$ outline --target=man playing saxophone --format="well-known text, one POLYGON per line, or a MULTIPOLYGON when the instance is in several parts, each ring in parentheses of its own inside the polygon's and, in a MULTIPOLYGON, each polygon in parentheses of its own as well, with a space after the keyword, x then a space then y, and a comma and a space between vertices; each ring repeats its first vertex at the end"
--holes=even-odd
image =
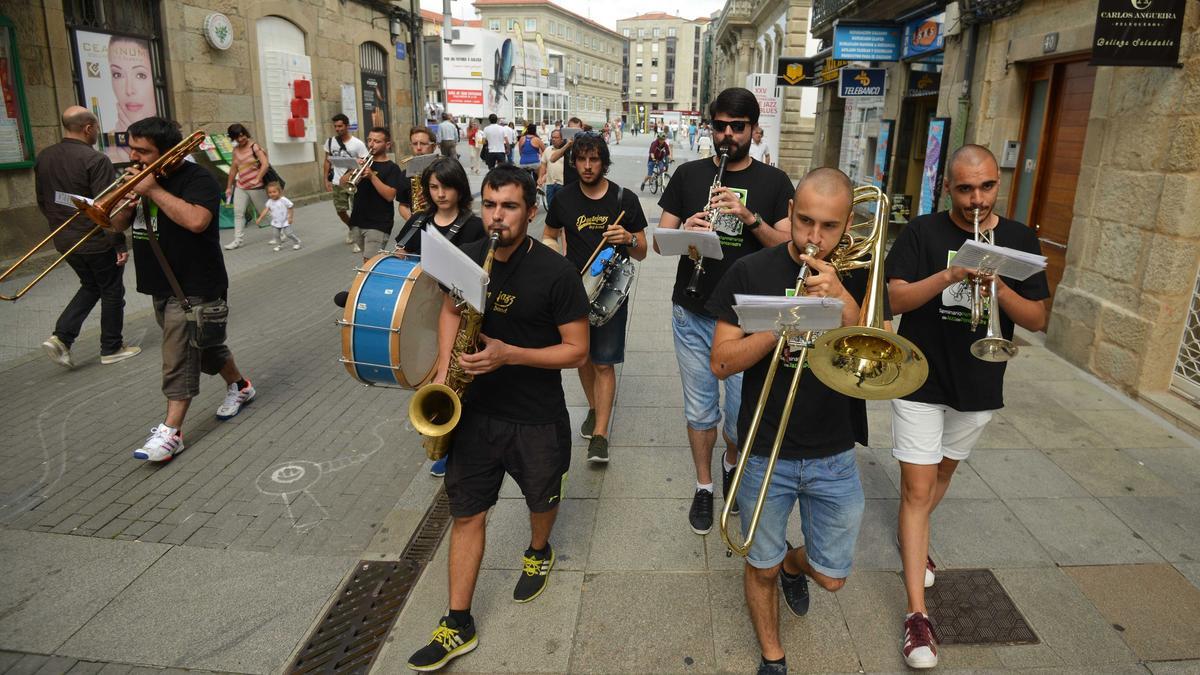
POLYGON ((758 124, 759 106, 753 93, 741 87, 722 91, 709 107, 717 152, 728 156, 720 184, 713 188, 720 167, 720 156, 692 161, 679 166, 658 204, 663 210, 658 228, 716 231, 720 238, 724 259, 703 261, 703 271, 695 294, 687 292, 696 263, 685 257, 680 258, 672 296, 674 346, 682 382, 687 435, 695 466, 696 484, 688 521, 693 532, 703 535, 711 530, 713 519, 712 455, 720 425, 726 442, 723 464, 723 493, 728 488, 737 452, 736 421, 740 403, 741 375, 734 375, 725 381, 724 424, 720 402, 720 383, 708 368, 715 318, 704 306, 711 292, 730 265, 743 256, 788 240, 788 201, 792 195, 792 184, 785 172, 749 158, 752 131, 758 124))
MULTIPOLYGON (((549 541, 570 463, 571 434, 560 369, 580 367, 587 359, 589 304, 578 274, 568 260, 526 234, 536 212, 536 185, 527 172, 506 164, 489 171, 482 184, 482 216, 489 235, 498 234, 483 313, 479 352, 453 354, 461 312, 453 299, 445 300, 438 323, 440 357, 434 382, 445 383, 452 355, 457 357, 463 371, 474 378, 464 396, 462 418, 455 430, 448 456, 445 485, 453 521, 450 535, 448 615, 442 618, 427 645, 413 653, 407 665, 415 670, 433 671, 476 647, 478 630, 470 609, 484 549, 487 512, 496 502, 506 471, 521 488, 530 512, 531 538, 513 596, 516 602, 530 602, 545 589, 555 556, 549 541)), ((483 263, 491 242, 484 240, 462 246, 476 263, 483 263)))
MULTIPOLYGON (((761 648, 760 675, 787 673, 786 660, 779 636, 778 589, 781 585, 786 603, 793 614, 803 616, 810 606, 806 576, 831 593, 840 589, 849 575, 865 501, 855 458, 855 442, 866 444, 866 403, 831 389, 809 371, 800 376, 794 407, 787 419, 781 419, 796 367, 804 367, 801 348, 788 343, 766 399, 757 403, 765 409, 737 492, 744 536, 763 481, 770 483, 757 531, 746 559, 744 589, 747 607, 761 648), (794 549, 785 539, 788 517, 798 501, 805 545, 794 549), (781 424, 786 426, 778 461, 771 476, 765 476, 769 455, 781 424)), ((802 177, 789 204, 791 237, 787 242, 741 258, 729 268, 705 306, 717 319, 710 366, 713 374, 723 379, 744 371, 742 407, 737 421, 739 438, 745 438, 757 407, 751 403, 762 391, 779 336, 771 332, 745 334, 734 311, 735 294, 786 295, 795 290, 800 272, 807 267, 803 291, 808 295, 842 300, 842 326, 858 324, 859 306, 867 290, 867 272, 859 268, 841 277, 828 259, 850 223, 853 190, 849 178, 837 169, 819 168, 802 177), (808 245, 815 245, 816 255, 803 253, 808 245)))

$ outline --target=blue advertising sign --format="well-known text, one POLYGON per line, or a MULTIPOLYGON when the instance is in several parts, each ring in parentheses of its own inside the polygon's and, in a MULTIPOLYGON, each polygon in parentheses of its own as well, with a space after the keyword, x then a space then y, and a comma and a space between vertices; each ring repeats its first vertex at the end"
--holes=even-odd
POLYGON ((835 24, 834 35, 833 58, 841 60, 880 61, 896 61, 900 60, 901 28, 894 25, 882 25, 842 24, 835 24))
POLYGON ((872 69, 867 68, 846 67, 840 70, 839 88, 838 92, 840 97, 883 97, 886 78, 886 70, 881 68, 872 69))
POLYGON ((906 59, 942 51, 944 47, 944 26, 945 12, 940 14, 911 21, 904 26, 901 58, 906 59))

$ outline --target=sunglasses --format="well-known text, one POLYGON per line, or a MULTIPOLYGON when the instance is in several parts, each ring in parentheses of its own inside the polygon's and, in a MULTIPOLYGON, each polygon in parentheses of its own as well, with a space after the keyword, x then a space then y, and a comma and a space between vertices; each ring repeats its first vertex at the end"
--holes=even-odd
POLYGON ((733 133, 742 133, 750 123, 746 121, 731 121, 713 120, 711 124, 714 131, 724 133, 728 127, 733 133))

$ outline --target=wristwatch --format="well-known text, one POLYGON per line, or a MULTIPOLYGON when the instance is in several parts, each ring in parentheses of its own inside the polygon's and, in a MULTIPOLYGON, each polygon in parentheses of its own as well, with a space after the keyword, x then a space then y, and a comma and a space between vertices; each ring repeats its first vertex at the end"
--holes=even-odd
POLYGON ((744 226, 747 230, 753 230, 759 227, 764 222, 759 214, 755 213, 753 222, 744 226))

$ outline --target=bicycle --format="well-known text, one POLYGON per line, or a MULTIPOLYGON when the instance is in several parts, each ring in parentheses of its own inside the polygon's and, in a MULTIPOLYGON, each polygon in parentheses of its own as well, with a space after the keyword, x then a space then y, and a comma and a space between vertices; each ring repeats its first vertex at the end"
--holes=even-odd
POLYGON ((657 194, 661 188, 664 193, 670 178, 669 165, 670 159, 662 159, 656 165, 655 170, 649 185, 652 194, 657 194))

